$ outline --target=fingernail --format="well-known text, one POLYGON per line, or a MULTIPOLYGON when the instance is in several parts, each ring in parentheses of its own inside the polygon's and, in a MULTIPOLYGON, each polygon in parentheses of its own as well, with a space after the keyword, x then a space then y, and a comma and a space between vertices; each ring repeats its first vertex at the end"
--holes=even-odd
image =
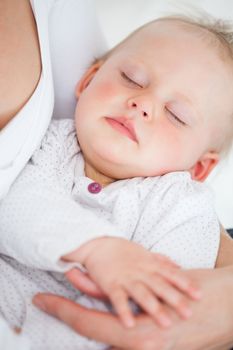
POLYGON ((37 295, 36 297, 34 297, 32 301, 35 306, 44 311, 46 311, 46 307, 44 303, 44 302, 41 301, 37 295))

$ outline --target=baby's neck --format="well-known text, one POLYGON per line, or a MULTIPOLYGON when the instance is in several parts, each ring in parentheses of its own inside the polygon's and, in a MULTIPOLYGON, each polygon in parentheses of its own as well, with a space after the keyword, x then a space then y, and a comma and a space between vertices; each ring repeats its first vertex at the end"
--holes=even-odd
POLYGON ((86 161, 85 162, 85 168, 84 166, 85 175, 89 178, 98 183, 101 184, 102 187, 105 187, 113 182, 117 181, 116 180, 105 175, 100 172, 96 169, 90 164, 86 161))

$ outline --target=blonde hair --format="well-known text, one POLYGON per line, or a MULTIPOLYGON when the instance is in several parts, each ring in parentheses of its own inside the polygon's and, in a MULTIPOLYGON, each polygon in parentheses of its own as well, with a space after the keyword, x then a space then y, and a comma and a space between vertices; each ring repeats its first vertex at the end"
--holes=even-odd
MULTIPOLYGON (((104 61, 107 59, 118 49, 137 33, 153 23, 160 21, 178 21, 181 25, 185 25, 187 30, 193 31, 200 35, 200 37, 213 47, 215 47, 222 60, 231 62, 233 72, 233 22, 228 20, 218 19, 201 10, 200 10, 190 16, 179 14, 164 16, 151 21, 141 26, 131 33, 122 41, 106 53, 100 59, 104 61)), ((233 143, 233 100, 232 102, 232 112, 225 128, 221 129, 222 133, 216 142, 216 147, 215 151, 217 151, 223 156, 227 154, 231 148, 233 143)))

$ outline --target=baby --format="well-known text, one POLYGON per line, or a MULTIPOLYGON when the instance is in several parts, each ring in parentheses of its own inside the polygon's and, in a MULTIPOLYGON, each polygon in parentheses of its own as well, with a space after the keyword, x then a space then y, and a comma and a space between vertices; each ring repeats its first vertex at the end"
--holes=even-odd
POLYGON ((191 20, 171 17, 154 21, 140 28, 89 68, 77 86, 76 93, 78 100, 74 121, 66 120, 52 122, 44 139, 0 206, 1 296, 0 311, 11 324, 22 328, 23 332, 30 337, 34 349, 106 349, 107 346, 79 336, 54 319, 37 310, 31 303, 32 296, 39 291, 48 291, 68 297, 82 304, 108 310, 108 305, 93 300, 75 290, 61 274, 75 266, 85 269, 90 277, 108 297, 114 310, 127 328, 134 326, 134 316, 127 300, 131 299, 144 311, 150 314, 161 327, 168 327, 171 323, 164 305, 174 309, 181 318, 188 318, 191 314, 190 301, 200 298, 200 290, 182 274, 182 270, 159 253, 166 255, 184 268, 215 267, 220 238, 219 223, 213 208, 211 196, 207 187, 202 183, 218 162, 221 154, 229 148, 233 131, 233 53, 228 35, 215 28, 192 22, 191 20))

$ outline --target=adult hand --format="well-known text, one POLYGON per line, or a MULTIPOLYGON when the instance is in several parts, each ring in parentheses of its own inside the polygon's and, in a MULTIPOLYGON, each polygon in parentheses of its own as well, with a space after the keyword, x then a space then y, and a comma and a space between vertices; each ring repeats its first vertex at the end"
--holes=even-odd
POLYGON ((98 341, 110 344, 120 349, 137 350, 157 349, 162 350, 220 350, 229 349, 233 344, 233 321, 232 317, 233 309, 233 302, 232 298, 233 286, 232 276, 233 272, 233 267, 212 270, 194 270, 186 272, 201 286, 203 294, 201 301, 193 303, 193 315, 189 320, 183 321, 179 319, 173 314, 173 326, 168 329, 162 329, 157 326, 151 318, 145 315, 140 315, 136 317, 136 326, 131 329, 125 328, 115 316, 101 312, 86 309, 67 299, 53 295, 44 294, 40 294, 35 297, 34 301, 41 309, 54 316, 66 323, 80 334, 84 336, 93 338, 98 341))
POLYGON ((74 251, 63 257, 64 260, 81 262, 86 268, 92 279, 95 281, 108 297, 116 313, 126 327, 133 327, 135 322, 133 314, 129 304, 129 298, 137 304, 143 311, 147 313, 156 321, 158 325, 165 328, 170 325, 170 317, 166 310, 166 305, 173 309, 181 318, 186 319, 190 317, 191 311, 190 306, 191 300, 195 300, 199 299, 199 291, 192 279, 185 275, 183 270, 166 258, 157 253, 150 252, 140 245, 132 241, 115 237, 102 237, 90 241, 80 247, 74 251))
POLYGON ((138 316, 136 319, 136 327, 129 329, 124 327, 118 318, 110 314, 97 311, 89 310, 65 298, 47 294, 38 294, 34 299, 34 303, 44 311, 60 319, 80 334, 86 337, 93 338, 98 341, 116 346, 122 349, 139 350, 145 350, 150 349, 157 350, 172 349, 171 345, 168 348, 169 339, 165 338, 166 334, 161 330, 159 332, 159 338, 157 339, 155 331, 156 330, 160 329, 148 316, 138 316))
MULTIPOLYGON (((67 324, 77 332, 82 335, 88 337, 93 338, 100 342, 107 343, 118 346, 111 349, 130 349, 141 349, 145 350, 153 348, 154 350, 165 349, 171 349, 163 346, 163 344, 167 344, 160 335, 160 339, 156 340, 156 348, 155 345, 154 332, 150 332, 151 328, 159 329, 151 319, 145 315, 141 315, 136 318, 136 326, 130 331, 122 325, 118 317, 116 317, 111 314, 87 309, 65 298, 50 294, 37 294, 33 300, 34 304, 44 311, 58 318, 67 324), (153 341, 150 340, 149 333, 153 334, 153 341), (143 333, 142 331, 144 326, 145 331, 143 333)), ((74 269, 66 273, 66 276, 75 287, 83 292, 99 299, 108 299, 91 279, 88 274, 84 273, 77 269, 74 269)))

